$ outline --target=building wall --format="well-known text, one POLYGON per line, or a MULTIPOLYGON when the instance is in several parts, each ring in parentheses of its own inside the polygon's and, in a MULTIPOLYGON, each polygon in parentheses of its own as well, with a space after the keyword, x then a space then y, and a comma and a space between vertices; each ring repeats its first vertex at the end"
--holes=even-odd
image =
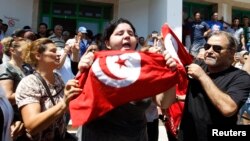
POLYGON ((159 32, 160 32, 161 27, 163 23, 167 22, 167 1, 165 0, 166 1, 160 0, 149 0, 149 15, 148 13, 149 21, 148 19, 149 27, 148 26, 149 33, 150 33, 155 30, 159 32))
POLYGON ((200 3, 217 4, 218 6, 218 11, 219 17, 222 16, 223 16, 225 21, 229 23, 231 23, 232 19, 232 9, 247 10, 249 10, 250 12, 250 0, 184 0, 182 1, 189 2, 200 3))
MULTIPOLYGON (((159 32, 161 26, 164 22, 168 22, 170 26, 177 33, 179 37, 181 36, 182 4, 183 1, 189 2, 217 4, 219 16, 223 16, 225 21, 230 23, 232 19, 232 9, 250 10, 250 0, 187 0, 87 0, 85 1, 93 2, 110 3, 114 4, 114 18, 123 17, 129 19, 135 26, 137 30, 138 35, 146 37, 147 34, 154 30, 158 30, 159 32)), ((1 0, 0 9, 0 18, 3 19, 3 22, 8 24, 9 28, 8 33, 10 34, 16 29, 21 28, 26 25, 30 25, 35 32, 36 30, 39 18, 39 0, 1 0)))
MULTIPOLYGON (((33 19, 33 1, 35 0, 1 0, 0 9, 0 18, 4 21, 2 22, 8 24, 9 28, 7 34, 11 35, 10 34, 16 29, 19 29, 24 27, 22 26, 28 25, 32 27, 33 19)), ((35 20, 37 20, 36 18, 35 20)))
POLYGON ((119 0, 119 5, 118 14, 116 18, 123 17, 121 18, 125 18, 129 20, 130 20, 135 27, 137 31, 138 36, 142 36, 146 38, 148 33, 148 18, 149 8, 148 10, 149 4, 149 0, 119 0))
POLYGON ((146 38, 148 34, 155 30, 159 32, 160 32, 161 28, 162 25, 166 22, 168 23, 171 28, 172 28, 179 38, 180 39, 182 32, 182 0, 174 0, 176 1, 170 0, 120 0, 119 2, 118 17, 124 17, 128 19, 135 25, 138 35, 139 36, 143 36, 146 38))

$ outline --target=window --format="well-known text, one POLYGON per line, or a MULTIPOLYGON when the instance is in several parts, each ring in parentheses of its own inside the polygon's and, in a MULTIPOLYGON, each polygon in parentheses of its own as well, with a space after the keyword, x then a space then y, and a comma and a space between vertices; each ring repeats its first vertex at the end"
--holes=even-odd
POLYGON ((43 12, 45 14, 49 14, 50 12, 51 2, 49 0, 45 0, 43 1, 45 2, 41 3, 43 12))
POLYGON ((233 9, 232 12, 232 20, 236 17, 241 19, 242 22, 243 17, 246 16, 249 18, 250 18, 250 11, 246 11, 237 9, 233 9))
POLYGON ((76 14, 76 6, 75 4, 61 3, 54 3, 52 8, 52 10, 53 8, 52 13, 56 15, 69 16, 75 16, 76 14))
POLYGON ((193 16, 194 12, 199 11, 201 14, 203 20, 210 20, 211 16, 210 18, 212 11, 212 5, 206 4, 200 4, 196 3, 184 2, 183 5, 183 11, 184 17, 183 17, 184 19, 188 17, 192 17, 193 19, 193 16))
POLYGON ((79 9, 79 16, 84 17, 101 18, 102 16, 102 8, 100 7, 91 6, 81 5, 79 9))

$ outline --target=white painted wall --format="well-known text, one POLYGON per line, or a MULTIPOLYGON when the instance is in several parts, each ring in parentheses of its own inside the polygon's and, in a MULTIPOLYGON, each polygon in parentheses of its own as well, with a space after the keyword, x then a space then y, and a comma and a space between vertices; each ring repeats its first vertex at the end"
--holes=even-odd
POLYGON ((4 20, 3 21, 3 23, 5 23, 9 25, 9 28, 7 33, 9 34, 13 33, 14 30, 22 28, 26 25, 32 26, 32 22, 33 4, 33 0, 0 0, 0 19, 4 20))
POLYGON ((248 0, 232 0, 238 2, 250 3, 250 1, 248 0))
POLYGON ((181 39, 182 31, 182 0, 120 0, 119 3, 118 13, 118 17, 123 17, 128 19, 133 23, 136 28, 137 32, 139 36, 143 36, 146 38, 148 34, 155 30, 159 32, 160 32, 162 24, 166 22, 167 22, 180 39, 181 39))
MULTIPOLYGON (((134 25, 137 31, 138 36, 143 36, 146 38, 148 34, 155 30, 160 31, 161 26, 164 22, 168 22, 170 26, 174 31, 178 37, 181 37, 182 13, 182 0, 119 0, 118 9, 118 17, 126 18, 131 21, 134 25)), ((34 0, 0 0, 0 18, 3 19, 3 22, 8 24, 9 28, 8 33, 12 33, 13 31, 26 25, 30 25, 32 27, 35 21, 32 21, 34 15, 33 6, 34 0)), ((34 28, 33 31, 37 31, 34 28)))
POLYGON ((150 33, 155 30, 156 31, 158 31, 160 33, 161 28, 162 24, 166 22, 167 16, 166 8, 167 2, 169 0, 149 0, 149 15, 148 13, 149 18, 148 21, 149 25, 148 29, 150 33))
POLYGON ((142 36, 146 38, 148 34, 148 0, 119 0, 118 9, 118 18, 121 17, 125 18, 131 21, 134 26, 135 26, 138 36, 142 36))
POLYGON ((149 31, 158 30, 160 33, 161 27, 164 23, 168 23, 168 24, 178 37, 181 39, 182 29, 182 0, 150 0, 149 5, 149 21, 148 21, 150 26, 149 27, 149 31))
POLYGON ((183 0, 167 0, 167 7, 164 9, 167 14, 167 20, 166 20, 169 25, 171 28, 175 33, 180 40, 181 42, 182 38, 182 25, 183 17, 182 19, 183 13, 182 11, 183 7, 183 0))

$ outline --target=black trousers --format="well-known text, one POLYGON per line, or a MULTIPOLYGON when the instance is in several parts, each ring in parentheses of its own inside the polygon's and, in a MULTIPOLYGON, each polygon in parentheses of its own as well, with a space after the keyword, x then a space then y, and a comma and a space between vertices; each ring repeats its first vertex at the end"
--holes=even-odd
POLYGON ((0 139, 1 141, 3 134, 2 136, 3 131, 4 121, 4 117, 3 112, 0 106, 0 139))
POLYGON ((152 122, 147 122, 147 129, 148 137, 148 141, 158 141, 159 127, 158 129, 159 123, 159 119, 158 118, 156 119, 152 122))

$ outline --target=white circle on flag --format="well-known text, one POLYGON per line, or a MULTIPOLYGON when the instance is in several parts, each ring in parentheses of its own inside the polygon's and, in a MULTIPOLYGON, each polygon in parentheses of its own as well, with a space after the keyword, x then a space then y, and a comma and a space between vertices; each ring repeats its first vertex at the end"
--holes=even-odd
POLYGON ((178 53, 178 44, 175 38, 169 33, 168 33, 165 38, 164 41, 165 46, 168 51, 171 55, 171 56, 177 60, 178 60, 179 63, 182 64, 179 57, 178 56, 177 51, 178 53))
POLYGON ((139 53, 126 53, 124 54, 118 55, 108 56, 105 58, 106 66, 105 64, 103 68, 101 68, 100 63, 100 58, 96 59, 92 66, 92 70, 96 77, 102 82, 107 85, 117 88, 125 87, 130 85, 134 83, 139 77, 141 72, 141 57, 139 53))

